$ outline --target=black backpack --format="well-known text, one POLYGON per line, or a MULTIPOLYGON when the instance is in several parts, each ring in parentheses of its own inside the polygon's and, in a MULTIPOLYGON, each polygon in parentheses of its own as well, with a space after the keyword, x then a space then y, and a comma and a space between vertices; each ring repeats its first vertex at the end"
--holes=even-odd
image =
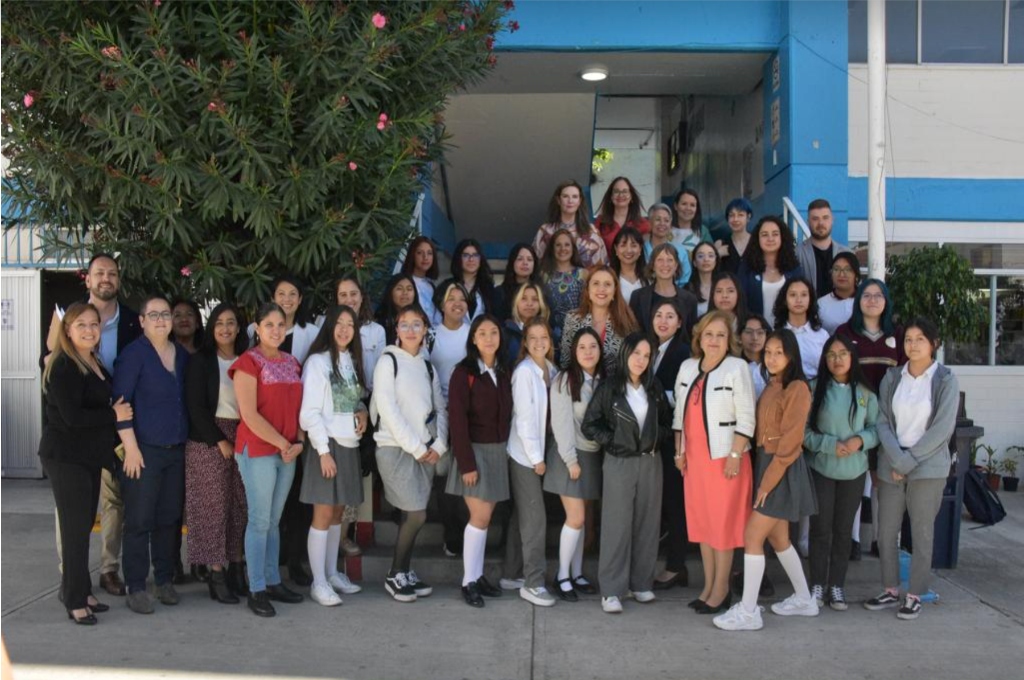
MULTIPOLYGON (((381 357, 385 356, 389 357, 393 366, 394 375, 397 379, 398 367, 397 358, 391 353, 387 352, 381 357)), ((425 360, 426 369, 432 386, 432 384, 434 377, 434 370, 430 360, 425 360)), ((380 417, 378 412, 372 426, 376 429, 379 429, 380 425, 380 417)))
POLYGON ((972 518, 981 524, 991 526, 1005 518, 1006 512, 997 494, 990 488, 981 472, 975 469, 969 469, 965 476, 963 502, 972 518))

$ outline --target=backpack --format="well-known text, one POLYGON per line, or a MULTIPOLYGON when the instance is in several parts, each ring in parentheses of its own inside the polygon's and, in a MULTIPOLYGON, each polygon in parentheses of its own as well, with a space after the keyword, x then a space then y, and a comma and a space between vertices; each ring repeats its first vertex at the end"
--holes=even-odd
MULTIPOLYGON (((382 355, 390 358, 393 366, 394 377, 397 378, 398 368, 397 358, 391 352, 386 352, 382 355)), ((434 377, 434 370, 430 361, 425 359, 425 364, 432 388, 434 377)), ((378 411, 374 415, 374 428, 379 430, 380 422, 380 415, 378 411)), ((376 411, 375 407, 373 410, 376 411)))
POLYGON ((965 475, 964 484, 964 495, 963 499, 964 505, 973 519, 981 524, 991 526, 1005 518, 1006 512, 997 494, 987 484, 981 472, 975 469, 969 469, 965 475))

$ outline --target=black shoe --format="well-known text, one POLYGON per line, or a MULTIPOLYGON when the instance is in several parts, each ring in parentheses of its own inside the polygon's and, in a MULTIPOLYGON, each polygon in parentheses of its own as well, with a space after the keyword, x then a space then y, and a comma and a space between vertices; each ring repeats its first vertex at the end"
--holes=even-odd
POLYGON ((862 554, 860 542, 856 541, 852 541, 851 545, 851 549, 849 561, 853 561, 858 562, 862 560, 862 554))
POLYGON ((240 598, 245 597, 249 594, 246 579, 245 566, 240 562, 231 562, 228 567, 226 579, 229 590, 236 596, 240 598))
POLYGON ((173 585, 183 585, 191 582, 192 578, 190 574, 186 574, 182 563, 178 561, 175 566, 172 581, 173 585))
POLYGON ((76 618, 72 612, 68 609, 67 613, 69 619, 73 620, 76 625, 85 625, 90 626, 98 624, 98 620, 91 612, 80 618, 76 618))
POLYGON ((573 587, 578 593, 586 595, 594 595, 598 593, 597 588, 583 577, 581 576, 577 576, 572 579, 573 587))
POLYGON ((870 550, 870 554, 875 557, 879 557, 880 555, 877 541, 873 541, 870 550))
POLYGON ((93 613, 103 613, 109 611, 110 607, 109 605, 97 601, 96 603, 92 604, 87 604, 88 609, 93 613))
POLYGON ((228 586, 225 572, 222 570, 209 572, 208 588, 211 599, 224 604, 238 604, 240 600, 233 594, 228 586))
POLYGON ((567 578, 565 579, 556 579, 553 588, 553 590, 561 600, 569 602, 577 602, 579 599, 577 594, 572 584, 572 579, 567 578), (569 586, 568 590, 563 589, 563 584, 567 584, 569 586))
POLYGON ((717 614, 728 610, 732 605, 732 595, 730 592, 718 606, 711 606, 706 603, 701 606, 696 608, 695 611, 699 614, 717 614))
POLYGON ((462 587, 461 589, 464 600, 470 607, 481 608, 485 606, 485 602, 480 592, 477 582, 472 582, 467 585, 462 587))
POLYGON ((211 570, 205 565, 196 565, 194 564, 190 566, 190 574, 193 581, 207 583, 210 581, 211 570))
POLYGON ((276 615, 276 611, 270 602, 268 594, 265 590, 253 593, 250 593, 247 599, 247 604, 250 610, 258 616, 263 617, 272 617, 276 615))
POLYGON ((659 580, 656 578, 653 582, 652 590, 659 591, 669 590, 679 584, 682 588, 686 586, 687 576, 685 571, 680 571, 668 579, 664 580, 659 580))
POLYGON ((690 609, 698 610, 703 607, 706 607, 706 602, 702 600, 699 597, 687 603, 687 607, 692 608, 690 609))
POLYGON ((304 599, 303 595, 292 590, 281 584, 267 585, 266 592, 270 600, 291 604, 301 603, 304 599))
POLYGON ((775 592, 774 584, 766 574, 763 575, 759 590, 759 596, 764 597, 769 597, 774 596, 775 592))
POLYGON ((289 576, 292 581, 298 586, 305 587, 312 585, 313 581, 312 575, 306 569, 300 561, 298 562, 290 562, 288 566, 289 576))
POLYGON ((494 598, 501 597, 503 591, 499 588, 489 583, 485 577, 481 576, 476 582, 477 588, 482 596, 494 598))

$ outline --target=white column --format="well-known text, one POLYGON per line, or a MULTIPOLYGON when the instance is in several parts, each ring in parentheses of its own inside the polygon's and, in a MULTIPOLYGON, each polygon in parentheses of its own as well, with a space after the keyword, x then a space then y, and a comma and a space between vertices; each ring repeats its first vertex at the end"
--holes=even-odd
POLYGON ((885 0, 868 0, 868 145, 869 172, 868 181, 868 277, 885 280, 885 185, 884 180, 886 152, 885 127, 886 111, 886 49, 885 26, 885 0))

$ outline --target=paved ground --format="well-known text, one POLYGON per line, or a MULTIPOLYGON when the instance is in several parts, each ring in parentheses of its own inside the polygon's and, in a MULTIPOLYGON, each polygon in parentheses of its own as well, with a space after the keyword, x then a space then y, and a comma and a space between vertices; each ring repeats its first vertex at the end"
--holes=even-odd
MULTIPOLYGON (((57 585, 51 500, 46 482, 2 481, 2 632, 19 680, 191 678, 485 678, 489 679, 662 678, 892 678, 910 673, 931 679, 1020 678, 1024 641, 1024 494, 1002 494, 1010 516, 1000 526, 963 531, 958 569, 939 572, 933 586, 942 598, 914 622, 898 622, 892 612, 870 613, 855 605, 845 614, 826 610, 816 619, 785 620, 767 613, 765 629, 758 633, 723 633, 683 605, 697 593, 694 589, 675 589, 649 606, 627 602, 624 615, 603 615, 596 598, 539 611, 513 596, 490 602, 482 611, 465 607, 454 584, 439 584, 433 596, 414 604, 396 604, 374 582, 339 608, 327 609, 309 602, 295 606, 280 605, 278 618, 261 621, 241 606, 219 605, 208 599, 201 585, 182 586, 183 602, 177 607, 160 607, 155 615, 141 618, 110 597, 102 598, 114 605, 95 628, 77 627, 66 620, 55 595, 57 585)), ((869 557, 850 566, 848 597, 860 601, 877 593, 878 561, 869 557)), ((769 563, 777 584, 785 581, 776 563, 769 563)), ((94 566, 98 566, 98 541, 94 541, 94 566)))

